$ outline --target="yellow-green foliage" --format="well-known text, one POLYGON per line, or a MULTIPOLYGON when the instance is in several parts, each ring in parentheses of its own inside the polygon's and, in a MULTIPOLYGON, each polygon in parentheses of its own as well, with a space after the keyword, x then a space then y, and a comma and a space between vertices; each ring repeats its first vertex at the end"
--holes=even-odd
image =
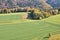
POLYGON ((56 9, 54 10, 52 10, 52 15, 57 15, 58 14, 58 10, 56 9))
POLYGON ((39 10, 41 9, 34 8, 33 15, 34 20, 35 19, 46 18, 47 18, 52 15, 57 15, 58 14, 58 10, 57 9, 45 11, 39 10))
POLYGON ((38 16, 39 17, 45 18, 50 16, 52 14, 49 12, 40 11, 39 9, 34 9, 34 14, 38 16))
POLYGON ((10 9, 6 8, 4 10, 6 13, 10 13, 11 12, 10 9))
POLYGON ((33 14, 34 18, 39 19, 44 18, 43 13, 38 9, 34 9, 34 10, 33 14))
POLYGON ((43 13, 44 17, 49 17, 51 14, 49 12, 45 12, 43 13))

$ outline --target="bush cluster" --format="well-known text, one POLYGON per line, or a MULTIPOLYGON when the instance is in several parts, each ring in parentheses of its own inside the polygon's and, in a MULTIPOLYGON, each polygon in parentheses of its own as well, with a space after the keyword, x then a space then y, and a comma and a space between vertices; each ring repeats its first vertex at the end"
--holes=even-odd
POLYGON ((31 15, 32 19, 42 19, 50 17, 51 15, 55 15, 59 14, 57 9, 53 10, 45 11, 39 9, 35 9, 30 13, 32 16, 31 15))

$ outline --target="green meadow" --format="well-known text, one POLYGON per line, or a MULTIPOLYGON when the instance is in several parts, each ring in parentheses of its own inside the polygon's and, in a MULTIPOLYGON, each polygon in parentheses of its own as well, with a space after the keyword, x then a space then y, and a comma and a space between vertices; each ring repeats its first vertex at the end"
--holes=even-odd
POLYGON ((59 34, 60 34, 60 14, 58 15, 52 16, 48 18, 40 20, 27 20, 29 19, 25 20, 21 20, 21 15, 25 13, 12 13, 10 14, 0 14, 0 40, 48 40, 48 38, 45 38, 49 36, 49 33, 54 34, 52 35, 59 34))

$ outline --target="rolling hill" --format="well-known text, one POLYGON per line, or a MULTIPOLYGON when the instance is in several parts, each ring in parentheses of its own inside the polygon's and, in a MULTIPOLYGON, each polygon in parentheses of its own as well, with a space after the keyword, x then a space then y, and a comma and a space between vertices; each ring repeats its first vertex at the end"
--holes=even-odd
POLYGON ((9 15, 7 14, 4 14, 0 15, 0 40, 48 40, 48 38, 44 38, 44 37, 48 37, 50 32, 51 33, 54 35, 56 34, 60 34, 60 15, 51 16, 51 17, 45 19, 39 20, 20 20, 19 18, 21 14, 16 14, 18 15, 12 14, 14 15, 10 14, 9 15), (3 22, 2 23, 2 21, 3 21, 3 22), (8 23, 8 24, 7 25, 7 23, 8 23))

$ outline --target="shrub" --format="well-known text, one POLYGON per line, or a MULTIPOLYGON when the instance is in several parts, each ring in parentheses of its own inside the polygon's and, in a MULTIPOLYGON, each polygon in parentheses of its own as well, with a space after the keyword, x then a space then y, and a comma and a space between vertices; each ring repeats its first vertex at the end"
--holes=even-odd
POLYGON ((60 14, 60 7, 58 10, 58 14, 60 14))
POLYGON ((57 15, 58 14, 58 10, 52 10, 52 15, 57 15))
POLYGON ((23 20, 28 18, 28 14, 26 13, 27 14, 23 14, 21 15, 21 19, 23 19, 23 20))
POLYGON ((33 16, 33 19, 43 19, 44 17, 42 12, 38 9, 34 9, 34 10, 35 11, 31 12, 33 16))
POLYGON ((48 12, 43 12, 44 18, 48 18, 51 14, 48 12))

